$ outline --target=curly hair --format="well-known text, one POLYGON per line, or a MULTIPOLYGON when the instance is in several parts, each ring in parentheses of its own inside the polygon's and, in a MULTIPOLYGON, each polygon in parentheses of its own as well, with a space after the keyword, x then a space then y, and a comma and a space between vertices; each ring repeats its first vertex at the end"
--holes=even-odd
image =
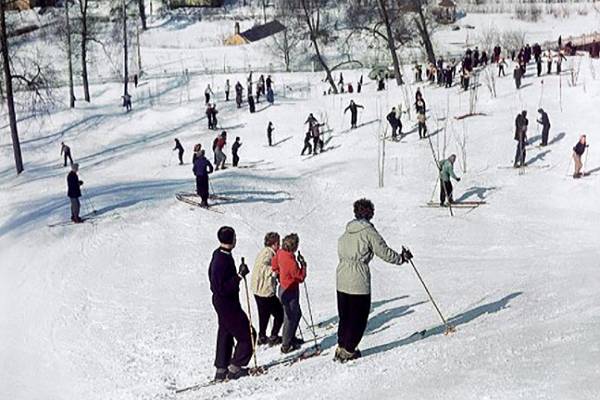
POLYGON ((371 220, 374 215, 374 206, 372 202, 367 199, 363 198, 354 202, 354 214, 356 219, 362 219, 371 220))
POLYGON ((264 245, 265 247, 269 247, 273 245, 278 244, 280 240, 280 237, 278 233, 274 232, 270 232, 265 235, 264 240, 264 245))
POLYGON ((284 237, 282 241, 282 249, 293 253, 294 252, 298 249, 299 243, 299 238, 297 234, 293 233, 284 237))

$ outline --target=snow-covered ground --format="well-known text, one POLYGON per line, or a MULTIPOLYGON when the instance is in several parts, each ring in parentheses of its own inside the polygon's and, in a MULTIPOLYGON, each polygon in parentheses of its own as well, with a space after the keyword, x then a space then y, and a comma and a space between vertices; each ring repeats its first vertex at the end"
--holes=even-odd
MULTIPOLYGON (((0 399, 154 399, 175 397, 172 389, 207 381, 214 375, 213 361, 217 324, 211 301, 206 271, 219 226, 232 225, 239 235, 234 257, 254 260, 266 232, 299 233, 301 250, 309 264, 307 284, 323 355, 288 366, 274 367, 268 374, 176 395, 183 399, 386 399, 599 399, 600 259, 600 211, 597 201, 600 161, 595 120, 600 102, 600 84, 595 74, 600 64, 583 57, 578 85, 569 85, 569 72, 536 78, 531 65, 521 90, 516 92, 511 77, 498 79, 496 99, 481 85, 477 110, 486 115, 455 120, 469 111, 469 93, 424 85, 433 144, 443 155, 458 154, 456 199, 485 199, 487 203, 475 209, 446 210, 421 207, 437 195, 437 174, 428 141, 418 140, 414 113, 403 118, 405 137, 401 143, 386 142, 385 188, 378 188, 378 133, 386 126, 379 119, 405 98, 396 86, 379 93, 370 81, 359 95, 322 96, 322 75, 274 73, 277 95, 274 107, 259 102, 255 115, 238 109, 217 91, 220 128, 242 138, 241 165, 255 165, 246 169, 231 168, 211 175, 213 190, 235 200, 218 206, 223 214, 193 208, 174 199, 175 192, 194 190, 190 150, 197 141, 208 149, 216 132, 207 130, 202 93, 207 83, 246 79, 241 75, 142 80, 134 94, 134 111, 126 115, 116 103, 122 88, 116 84, 92 86, 92 104, 19 123, 26 171, 15 177, 8 127, 3 122, 0 140, 0 302, 0 399), (458 331, 444 337, 438 317, 410 266, 395 267, 373 260, 373 306, 367 332, 360 346, 364 357, 344 365, 331 362, 336 342, 335 268, 337 264, 336 243, 352 213, 352 202, 363 196, 376 203, 374 223, 391 247, 410 246, 415 263, 442 311, 458 331), (83 225, 47 227, 69 217, 65 169, 59 156, 61 140, 70 145, 84 184, 83 212, 96 210, 99 218, 83 225), (510 168, 514 155, 514 118, 523 108, 529 111, 531 143, 539 145, 540 131, 535 122, 540 105, 551 118, 550 147, 528 149, 529 168, 522 174, 510 168), (331 129, 327 152, 309 159, 300 156, 308 112, 327 121, 331 129), (586 168, 592 175, 579 180, 572 179, 572 149, 580 134, 587 134, 590 145, 586 168), (349 115, 342 112, 351 99, 362 105, 358 129, 349 131, 349 115), (176 136, 186 148, 185 165, 180 167, 172 150, 176 136), (274 122, 276 147, 266 147, 267 122, 274 122), (426 327, 435 327, 427 337, 416 342, 411 334, 426 327), (466 167, 461 145, 466 136, 466 167)), ((260 365, 280 359, 279 349, 257 349, 260 365)), ((344 71, 346 81, 356 81, 362 71, 344 71)), ((302 291, 303 311, 308 318, 306 299, 302 291)), ((312 336, 301 322, 304 338, 312 336)), ((407 87, 411 99, 417 86, 407 87)))

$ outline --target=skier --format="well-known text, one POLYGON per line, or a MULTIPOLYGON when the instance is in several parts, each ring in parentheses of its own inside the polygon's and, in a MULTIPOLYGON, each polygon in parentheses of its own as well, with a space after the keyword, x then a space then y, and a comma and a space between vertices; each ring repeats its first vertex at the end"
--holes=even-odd
POLYGON ((236 96, 236 100, 237 108, 241 108, 243 92, 243 88, 240 82, 238 81, 235 86, 236 96))
POLYGON ((225 85, 225 89, 226 101, 229 101, 230 87, 230 83, 229 79, 227 79, 225 85))
POLYGON ((205 90, 205 104, 208 105, 210 101, 210 97, 213 93, 212 88, 211 90, 210 84, 208 84, 205 90))
POLYGON ((80 181, 77 174, 79 166, 76 162, 71 165, 71 170, 67 177, 68 192, 67 194, 70 199, 71 207, 71 221, 75 223, 81 223, 85 221, 79 216, 80 208, 80 204, 79 197, 82 197, 81 190, 81 185, 83 185, 83 181, 80 181))
POLYGON ((174 146, 173 151, 178 150, 178 156, 180 165, 183 165, 183 159, 184 149, 180 142, 177 138, 174 139, 175 143, 175 148, 174 146))
POLYGON ((506 76, 505 69, 505 68, 507 65, 507 64, 504 58, 503 58, 499 60, 498 65, 498 76, 499 78, 501 73, 503 75, 501 76, 506 76))
POLYGON ((453 196, 453 187, 451 181, 451 177, 455 179, 459 183, 461 179, 455 175, 453 168, 455 160, 457 155, 453 154, 447 159, 441 160, 439 164, 440 172, 440 181, 441 185, 440 190, 440 206, 444 207, 446 198, 447 198, 449 203, 454 203, 453 196))
POLYGON ((339 260, 336 275, 337 306, 339 315, 338 336, 338 346, 335 352, 334 361, 344 362, 361 357, 361 353, 357 347, 363 336, 367 325, 371 302, 371 284, 369 264, 375 254, 387 263, 399 265, 408 261, 412 256, 409 251, 404 251, 400 254, 389 248, 384 240, 370 221, 374 215, 374 205, 370 200, 362 198, 354 203, 354 213, 355 219, 348 223, 345 231, 338 241, 338 256, 339 260))
POLYGON ((260 96, 263 92, 263 86, 260 85, 262 85, 260 79, 259 79, 256 86, 256 103, 259 103, 260 101, 260 96))
POLYGON ((546 146, 548 143, 549 130, 551 126, 548 116, 548 114, 547 114, 542 108, 538 109, 538 113, 540 113, 540 119, 536 121, 542 125, 542 135, 541 146, 546 146))
POLYGON ((213 129, 215 130, 217 129, 218 121, 217 117, 218 111, 216 108, 216 104, 215 102, 212 106, 212 121, 213 129))
POLYGON ((573 149, 573 156, 575 164, 575 171, 572 178, 580 178, 582 175, 581 171, 583 164, 582 166, 581 158, 585 151, 588 146, 586 142, 586 135, 581 135, 579 140, 573 149))
POLYGON ((301 155, 304 155, 304 153, 307 149, 308 151, 308 155, 312 154, 312 148, 311 144, 312 136, 311 130, 308 130, 306 133, 304 141, 304 146, 302 150, 301 155))
POLYGON ((211 105, 212 104, 208 104, 206 109, 206 113, 208 124, 208 129, 213 130, 215 127, 213 120, 213 109, 211 105))
POLYGON ((263 248, 256 257, 251 279, 251 287, 257 306, 259 317, 259 325, 258 344, 263 345, 268 344, 270 347, 281 344, 282 339, 279 333, 283 323, 284 317, 284 312, 280 301, 276 294, 276 290, 278 283, 276 277, 271 268, 273 258, 280 247, 280 236, 275 232, 270 232, 265 235, 263 248), (267 327, 271 316, 274 318, 270 337, 266 336, 267 327))
POLYGON ((365 108, 361 105, 356 104, 353 100, 351 100, 349 106, 346 107, 344 111, 344 115, 349 109, 351 112, 351 129, 353 129, 357 127, 357 116, 358 108, 362 108, 364 109, 365 108))
POLYGON ((396 109, 394 106, 391 111, 387 116, 386 118, 390 125, 392 129, 392 139, 395 140, 397 139, 397 132, 399 124, 399 121, 397 117, 396 109))
POLYGON ((267 90, 266 98, 268 103, 271 105, 275 104, 274 103, 274 93, 272 88, 270 86, 267 90))
POLYGON ((266 80, 266 85, 267 91, 270 89, 272 89, 272 84, 274 83, 271 77, 271 75, 268 75, 267 79, 266 80))
POLYGON ((357 93, 361 93, 363 82, 363 75, 361 75, 360 78, 357 83, 357 93))
POLYGON ((248 96, 248 100, 249 108, 250 113, 254 113, 255 111, 255 104, 254 99, 252 95, 253 94, 249 94, 248 96))
POLYGON ((267 134, 268 142, 269 146, 272 146, 272 134, 274 130, 274 128, 272 122, 269 122, 267 130, 267 134))
POLYGON ((70 163, 70 165, 73 165, 73 160, 71 156, 71 152, 70 147, 62 142, 61 143, 61 151, 60 153, 62 157, 64 154, 64 166, 67 166, 67 158, 69 159, 70 163))
POLYGON ((225 164, 226 156, 223 150, 224 146, 226 145, 226 141, 227 135, 226 131, 224 131, 217 137, 214 150, 215 152, 215 170, 219 170, 219 166, 222 169, 226 169, 225 164))
POLYGON ((513 73, 513 77, 515 81, 516 88, 520 90, 521 82, 523 74, 522 70, 519 65, 516 65, 514 70, 513 73))
POLYGON ((541 57, 537 57, 535 58, 536 62, 537 72, 537 76, 540 77, 542 72, 542 61, 541 57))
POLYGON ((516 168, 520 166, 522 167, 526 166, 525 160, 526 156, 527 133, 528 121, 526 117, 528 111, 524 110, 516 117, 515 124, 515 135, 514 140, 517 140, 517 145, 514 166, 516 168))
POLYGON ((240 143, 240 137, 236 137, 234 144, 232 146, 232 150, 233 166, 236 167, 238 166, 239 160, 238 152, 240 147, 242 146, 242 143, 240 143))
POLYGON ((261 74, 259 78, 258 84, 260 87, 260 92, 264 97, 265 93, 265 79, 263 74, 261 74))
POLYGON ((546 53, 547 70, 547 74, 551 74, 552 60, 553 57, 550 49, 548 49, 546 53))
POLYGON ((317 154, 318 147, 321 153, 323 150, 323 142, 320 137, 321 134, 319 129, 321 125, 316 123, 312 125, 311 129, 310 129, 313 141, 313 154, 317 154))
POLYGON ((306 275, 306 264, 299 265, 294 254, 298 250, 299 242, 298 235, 293 233, 283 238, 281 249, 278 250, 272 260, 272 271, 279 276, 280 287, 279 290, 279 297, 284 310, 284 321, 281 351, 284 355, 300 348, 303 341, 295 336, 302 314, 300 306, 299 295, 299 284, 305 281, 306 275))
POLYGON ((126 112, 128 112, 132 110, 132 108, 131 95, 129 95, 128 93, 120 97, 123 99, 123 106, 126 107, 126 112))
POLYGON ((309 123, 309 128, 311 128, 313 124, 318 124, 318 122, 316 118, 314 117, 313 113, 310 113, 306 121, 305 120, 305 124, 309 123))
POLYGON ((200 150, 194 163, 193 168, 193 172, 196 178, 196 190, 197 194, 201 197, 201 207, 208 207, 209 187, 209 174, 213 172, 213 165, 206 159, 204 150, 200 150))
POLYGON ((567 59, 566 58, 561 50, 559 51, 557 55, 556 66, 557 64, 557 74, 558 76, 561 72, 561 69, 562 61, 567 59))
POLYGON ((242 308, 239 299, 239 283, 249 272, 248 267, 242 263, 238 272, 231 253, 236 245, 236 235, 234 229, 228 226, 224 226, 219 229, 217 236, 221 246, 213 252, 208 271, 212 296, 212 302, 218 318, 218 328, 215 364, 216 369, 215 382, 221 382, 226 379, 233 380, 248 375, 248 371, 245 367, 252 357, 254 344, 252 340, 255 336, 255 330, 250 324, 248 317, 242 308), (237 343, 233 355, 234 339, 237 343))
POLYGON ((421 93, 418 91, 416 95, 417 98, 415 104, 415 108, 418 115, 420 113, 425 114, 426 112, 426 104, 421 93))

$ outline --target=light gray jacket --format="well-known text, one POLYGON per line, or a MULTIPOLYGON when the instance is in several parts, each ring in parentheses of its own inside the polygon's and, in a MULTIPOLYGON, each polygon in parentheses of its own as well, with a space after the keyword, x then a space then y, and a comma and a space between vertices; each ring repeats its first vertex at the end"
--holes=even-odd
POLYGON ((364 219, 359 219, 348 222, 345 233, 341 236, 338 242, 338 251, 339 263, 337 269, 337 291, 349 294, 371 294, 371 281, 369 263, 372 259, 374 254, 386 262, 394 264, 402 264, 402 256, 388 247, 385 241, 371 223, 364 219))
POLYGON ((276 293, 277 280, 271 268, 271 262, 276 252, 270 247, 264 247, 259 253, 256 258, 253 269, 251 279, 251 289, 254 294, 261 297, 270 297, 275 295, 276 293))

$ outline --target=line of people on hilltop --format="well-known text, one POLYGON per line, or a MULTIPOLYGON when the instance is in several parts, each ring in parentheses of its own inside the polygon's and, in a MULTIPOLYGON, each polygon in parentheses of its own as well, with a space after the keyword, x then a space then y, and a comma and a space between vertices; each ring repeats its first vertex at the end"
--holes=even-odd
MULTIPOLYGON (((250 289, 256 303, 259 318, 257 334, 240 302, 240 284, 243 280, 247 291, 247 277, 251 271, 243 260, 238 268, 232 254, 237 244, 237 236, 233 227, 223 226, 217 232, 219 247, 213 252, 208 269, 213 306, 217 315, 218 326, 216 352, 214 363, 216 370, 214 381, 234 380, 250 374, 246 367, 255 353, 256 346, 280 346, 280 352, 285 355, 299 350, 305 341, 297 335, 303 313, 300 298, 300 288, 308 277, 308 264, 299 251, 300 239, 294 232, 281 239, 277 232, 270 232, 265 235, 262 248, 256 257, 252 269, 250 289)), ((376 210, 371 200, 361 199, 353 204, 354 218, 347 225, 345 231, 338 240, 338 261, 335 286, 339 320, 337 332, 337 346, 333 360, 342 363, 362 357, 358 347, 366 330, 371 306, 371 273, 369 264, 375 255, 390 264, 400 265, 412 260, 412 255, 406 247, 399 253, 388 246, 371 221, 376 210)))

